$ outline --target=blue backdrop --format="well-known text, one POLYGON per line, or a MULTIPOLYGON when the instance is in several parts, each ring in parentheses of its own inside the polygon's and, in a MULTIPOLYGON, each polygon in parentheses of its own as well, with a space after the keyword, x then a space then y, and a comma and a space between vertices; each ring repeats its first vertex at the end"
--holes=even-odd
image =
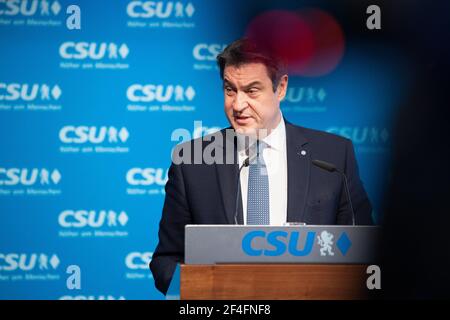
MULTIPOLYGON (((393 108, 402 94, 402 59, 400 54, 380 41, 354 36, 338 10, 320 1, 173 1, 125 1, 4 0, 0 5, 0 299, 164 299, 155 288, 148 264, 156 244, 171 151, 176 142, 170 138, 176 128, 186 128, 194 138, 228 125, 223 110, 223 96, 215 57, 225 45, 242 36, 252 18, 270 9, 297 10, 308 6, 321 9, 334 17, 344 32, 345 51, 338 65, 331 72, 319 77, 294 76, 290 78, 288 95, 282 105, 283 115, 293 123, 342 135, 353 140, 363 182, 373 204, 375 220, 381 219, 380 200, 387 177, 386 168, 389 159, 390 129, 393 108), (81 7, 81 30, 69 30, 66 26, 66 9, 72 3, 81 7), (70 290, 66 285, 68 265, 78 265, 81 271, 81 290, 70 290)), ((365 12, 361 11, 361 27, 365 29, 365 12)))

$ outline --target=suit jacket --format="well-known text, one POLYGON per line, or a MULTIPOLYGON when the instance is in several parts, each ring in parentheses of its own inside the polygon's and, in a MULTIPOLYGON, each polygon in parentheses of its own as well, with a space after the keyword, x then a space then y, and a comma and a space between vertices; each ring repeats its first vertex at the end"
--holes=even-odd
MULTIPOLYGON (((313 165, 310 160, 316 159, 333 163, 342 172, 346 173, 357 224, 372 224, 371 205, 360 180, 352 142, 348 139, 332 134, 293 125, 286 121, 287 175, 287 222, 304 222, 308 224, 323 225, 352 224, 352 216, 341 175, 328 172, 313 165)), ((225 155, 232 153, 236 160, 234 164, 172 164, 169 170, 165 201, 159 231, 159 243, 153 255, 150 265, 157 289, 166 294, 177 263, 184 260, 184 228, 186 224, 234 224, 238 175, 238 168, 235 140, 229 144, 223 129, 217 141, 219 146, 218 150, 223 150, 225 155)), ((238 222, 243 224, 242 204, 239 200, 238 222)), ((196 142, 201 144, 202 151, 211 141, 200 138, 196 142)), ((189 145, 194 149, 195 142, 189 145)))

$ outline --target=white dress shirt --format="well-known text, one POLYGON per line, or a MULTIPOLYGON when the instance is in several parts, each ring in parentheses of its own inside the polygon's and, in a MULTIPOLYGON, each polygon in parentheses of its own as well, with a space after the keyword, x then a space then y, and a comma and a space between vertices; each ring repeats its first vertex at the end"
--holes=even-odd
MULTIPOLYGON (((286 139, 286 133, 284 120, 282 116, 280 121, 276 128, 266 137, 262 141, 266 143, 268 147, 263 150, 263 156, 268 173, 269 187, 270 225, 275 225, 280 226, 285 224, 287 220, 287 162, 286 139)), ((243 209, 244 224, 247 225, 247 206, 248 184, 249 167, 244 167, 241 171, 240 179, 243 209)), ((249 157, 249 148, 245 148, 244 136, 238 135, 238 153, 239 167, 241 167, 245 159, 249 157)))

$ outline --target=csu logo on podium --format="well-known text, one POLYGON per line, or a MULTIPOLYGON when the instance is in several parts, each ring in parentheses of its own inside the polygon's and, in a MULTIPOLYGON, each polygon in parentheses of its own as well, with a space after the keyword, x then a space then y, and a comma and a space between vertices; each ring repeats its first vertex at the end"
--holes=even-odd
POLYGON ((301 248, 299 248, 299 244, 300 232, 296 231, 289 233, 285 231, 273 231, 268 233, 264 231, 252 231, 245 235, 242 241, 242 248, 245 253, 250 256, 279 256, 284 254, 288 251, 291 255, 298 256, 306 256, 311 253, 314 243, 316 232, 307 232, 306 240, 301 248), (268 244, 272 249, 266 249, 268 244), (261 243, 257 246, 255 243, 261 243))
POLYGON ((274 257, 288 255, 299 257, 304 257, 313 254, 322 257, 335 255, 334 249, 337 248, 344 257, 352 245, 351 241, 346 232, 342 232, 338 237, 336 242, 334 242, 335 236, 333 233, 323 230, 318 234, 314 231, 309 231, 305 232, 295 231, 290 232, 284 231, 275 231, 267 232, 260 230, 247 232, 242 239, 242 249, 245 254, 249 256, 265 256, 274 257))

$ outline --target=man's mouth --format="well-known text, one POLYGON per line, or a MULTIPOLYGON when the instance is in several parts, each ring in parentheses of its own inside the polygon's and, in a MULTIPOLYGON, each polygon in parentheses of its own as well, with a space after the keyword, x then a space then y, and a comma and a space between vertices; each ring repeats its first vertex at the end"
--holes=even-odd
POLYGON ((237 116, 236 114, 235 119, 236 123, 240 125, 244 125, 248 123, 251 119, 251 117, 246 115, 241 115, 237 116))

